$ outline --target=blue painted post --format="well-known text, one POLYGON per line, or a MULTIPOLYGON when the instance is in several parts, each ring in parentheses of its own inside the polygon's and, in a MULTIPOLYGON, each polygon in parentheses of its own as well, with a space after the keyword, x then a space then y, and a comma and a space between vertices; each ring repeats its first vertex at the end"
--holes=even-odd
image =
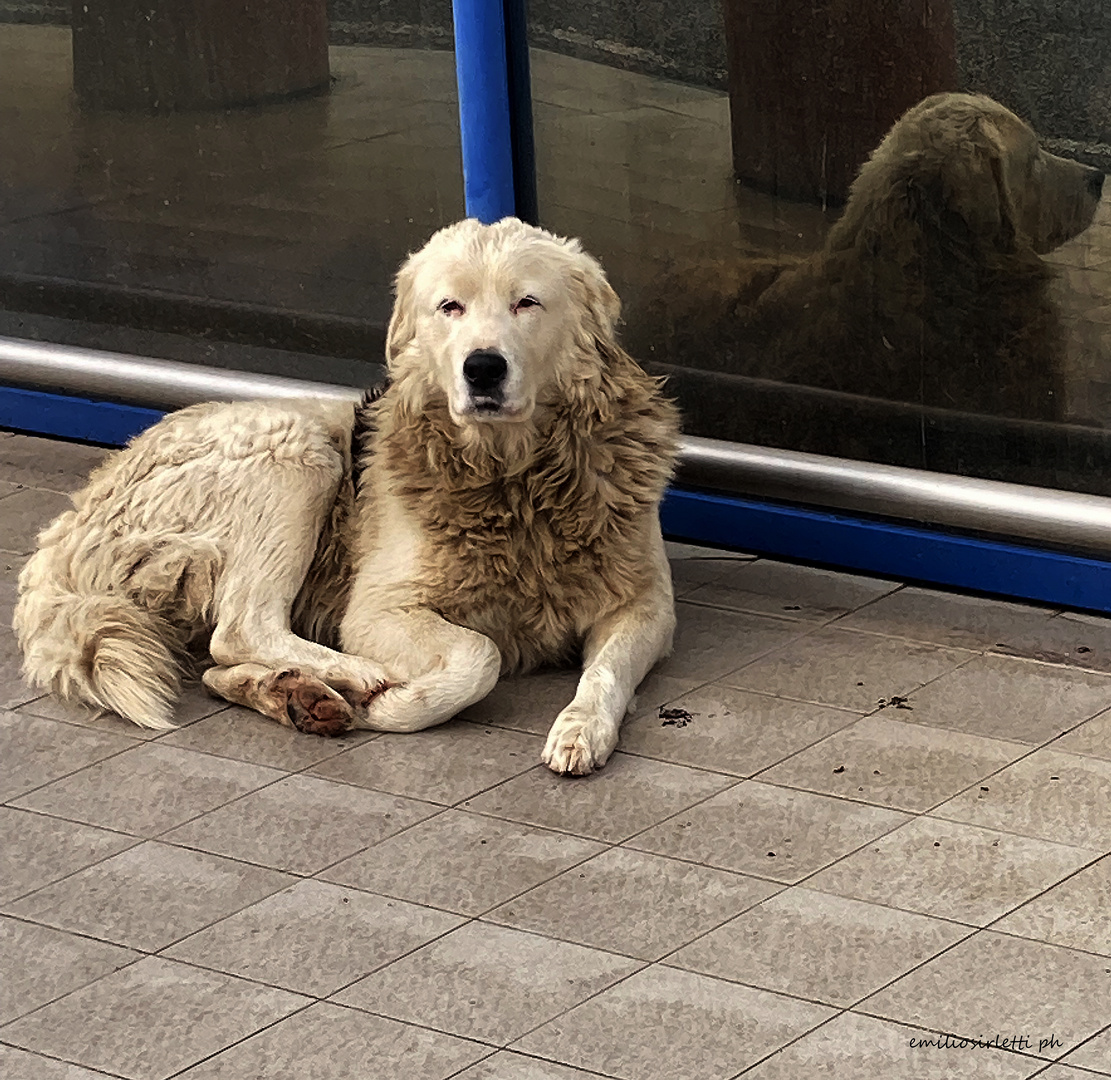
POLYGON ((453 13, 466 211, 470 215, 488 224, 516 213, 513 165, 513 145, 507 57, 504 0, 453 0, 453 13))

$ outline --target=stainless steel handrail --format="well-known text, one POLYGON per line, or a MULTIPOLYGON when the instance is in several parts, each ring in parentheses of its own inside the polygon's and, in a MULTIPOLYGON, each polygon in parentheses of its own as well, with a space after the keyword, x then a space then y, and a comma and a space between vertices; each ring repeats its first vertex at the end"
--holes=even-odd
MULTIPOLYGON (((1111 556, 1111 498, 1102 497, 694 437, 683 439, 679 476, 686 484, 728 492, 926 523, 1111 556)), ((0 337, 0 383, 168 409, 203 401, 310 397, 357 401, 361 391, 347 387, 0 337)))

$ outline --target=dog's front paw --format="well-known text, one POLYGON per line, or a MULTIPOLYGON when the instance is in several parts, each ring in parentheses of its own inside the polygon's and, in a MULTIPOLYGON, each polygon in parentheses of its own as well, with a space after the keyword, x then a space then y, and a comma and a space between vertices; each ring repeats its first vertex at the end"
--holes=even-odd
POLYGON ((550 730, 541 760, 554 772, 565 775, 583 776, 604 765, 616 745, 618 734, 616 726, 595 716, 585 715, 569 707, 560 714, 550 730))

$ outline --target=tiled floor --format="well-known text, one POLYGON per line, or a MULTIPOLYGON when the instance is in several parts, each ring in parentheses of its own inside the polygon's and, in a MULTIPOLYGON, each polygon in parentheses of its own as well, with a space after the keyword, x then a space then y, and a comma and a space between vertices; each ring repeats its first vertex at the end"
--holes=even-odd
POLYGON ((0 432, 0 1075, 7 1080, 254 1080, 716 1080, 720 1078, 878 1080, 1084 1080, 1111 1070, 1111 622, 675 545, 672 554, 681 618, 676 653, 647 683, 611 764, 587 780, 560 780, 536 764, 545 728, 572 691, 574 673, 560 671, 507 682, 462 718, 425 734, 314 740, 190 690, 173 733, 154 733, 64 707, 23 687, 10 623, 16 577, 36 534, 102 452, 0 432))

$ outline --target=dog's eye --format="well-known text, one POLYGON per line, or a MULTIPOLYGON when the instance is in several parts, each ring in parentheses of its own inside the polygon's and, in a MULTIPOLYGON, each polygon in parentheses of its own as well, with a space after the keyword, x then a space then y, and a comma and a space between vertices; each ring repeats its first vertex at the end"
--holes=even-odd
POLYGON ((461 303, 452 299, 443 299, 438 306, 438 310, 442 313, 451 316, 462 315, 465 309, 461 303))
POLYGON ((538 299, 530 295, 526 295, 518 300, 513 306, 512 311, 516 313, 526 309, 537 307, 542 307, 538 299))

